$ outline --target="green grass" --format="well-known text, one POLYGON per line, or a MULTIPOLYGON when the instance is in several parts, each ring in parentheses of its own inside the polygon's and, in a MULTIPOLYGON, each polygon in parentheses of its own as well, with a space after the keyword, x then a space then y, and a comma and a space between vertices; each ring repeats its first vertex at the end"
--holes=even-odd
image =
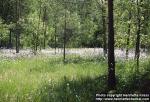
MULTIPOLYGON (((95 99, 95 93, 107 93, 107 64, 104 59, 100 58, 94 58, 85 59, 78 57, 72 60, 69 57, 66 64, 62 63, 62 58, 51 58, 39 57, 35 57, 31 59, 27 59, 5 60, 1 60, 0 65, 0 102, 93 102, 95 99)), ((130 92, 134 93, 136 91, 141 91, 142 88, 150 88, 145 86, 136 86, 135 80, 137 77, 134 72, 135 68, 133 61, 123 62, 124 61, 119 61, 116 66, 117 70, 117 80, 118 78, 117 91, 119 93, 124 92, 130 92)), ((150 65, 149 60, 146 60, 141 63, 140 69, 140 73, 138 77, 142 83, 143 80, 149 81, 149 70, 148 70, 150 65)), ((148 82, 144 84, 149 84, 148 82)))

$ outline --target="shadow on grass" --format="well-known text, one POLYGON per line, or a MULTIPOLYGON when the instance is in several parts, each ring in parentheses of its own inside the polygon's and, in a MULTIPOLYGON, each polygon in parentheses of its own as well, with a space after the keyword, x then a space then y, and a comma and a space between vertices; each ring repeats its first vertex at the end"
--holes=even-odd
POLYGON ((145 93, 146 93, 150 94, 150 69, 149 68, 145 71, 147 72, 143 74, 140 78, 141 81, 140 84, 141 82, 140 87, 140 92, 145 93))
MULTIPOLYGON (((108 93, 109 91, 107 87, 107 75, 102 75, 102 76, 95 78, 90 78, 92 77, 74 79, 70 80, 72 79, 66 77, 62 78, 62 80, 58 82, 54 82, 53 80, 48 83, 42 83, 44 84, 40 86, 42 87, 38 89, 36 95, 32 97, 34 97, 34 101, 37 102, 95 102, 95 96, 97 93, 99 94, 103 93, 102 94, 108 93)), ((125 78, 124 79, 122 75, 125 74, 124 72, 119 73, 119 74, 117 77, 117 88, 116 93, 123 94, 131 94, 138 93, 149 94, 150 92, 150 72, 149 65, 150 67, 149 63, 148 65, 144 65, 145 71, 144 73, 134 74, 136 73, 130 74, 132 73, 126 73, 128 75, 124 75, 127 77, 125 78)), ((121 68, 120 70, 122 70, 121 68)))
POLYGON ((91 57, 86 57, 88 58, 84 57, 86 58, 78 56, 77 57, 73 57, 73 58, 69 56, 66 60, 66 64, 71 63, 77 64, 79 63, 83 63, 87 62, 85 63, 90 62, 99 62, 103 63, 107 61, 106 60, 103 56, 91 57))
POLYGON ((63 57, 53 58, 54 59, 49 59, 49 63, 52 64, 70 64, 70 63, 77 64, 85 63, 92 62, 97 62, 106 63, 106 59, 102 56, 92 57, 87 57, 75 56, 67 55, 65 61, 65 63, 64 62, 63 57))
POLYGON ((130 94, 135 93, 150 94, 150 70, 146 70, 144 74, 140 74, 139 72, 139 74, 135 74, 135 73, 128 76, 129 77, 125 80, 119 79, 118 85, 117 88, 118 88, 117 92, 120 93, 125 93, 127 94, 132 93, 130 94))
MULTIPOLYGON (((95 96, 98 92, 99 94, 103 93, 104 94, 108 92, 109 91, 106 85, 107 85, 107 77, 104 75, 102 76, 94 79, 90 78, 85 78, 87 79, 82 78, 78 80, 70 80, 65 77, 63 78, 61 82, 57 83, 52 82, 41 87, 41 89, 39 89, 40 93, 39 95, 35 97, 35 101, 44 102, 95 102, 95 96)), ((134 93, 138 92, 143 93, 149 93, 150 91, 150 80, 147 76, 149 72, 148 72, 143 75, 142 74, 139 78, 135 78, 134 76, 129 77, 129 79, 127 82, 123 81, 118 83, 118 89, 116 93, 134 93), (141 84, 137 84, 137 81, 141 82, 139 83, 141 84), (132 80, 133 79, 135 80, 132 80)))
POLYGON ((41 102, 93 102, 95 101, 95 97, 96 93, 106 93, 106 88, 107 90, 106 83, 106 76, 101 76, 101 77, 93 79, 92 78, 88 78, 84 79, 82 78, 78 80, 70 80, 65 77, 63 78, 61 82, 54 85, 55 84, 48 84, 44 86, 39 90, 41 94, 34 99, 38 99, 41 102))

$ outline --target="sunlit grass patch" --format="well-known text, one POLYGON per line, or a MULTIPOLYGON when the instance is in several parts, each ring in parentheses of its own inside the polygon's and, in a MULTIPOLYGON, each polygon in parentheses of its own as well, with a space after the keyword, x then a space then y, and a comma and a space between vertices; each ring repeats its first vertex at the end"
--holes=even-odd
POLYGON ((1 72, 0 77, 0 96, 2 101, 16 101, 16 100, 28 102, 30 100, 34 100, 34 96, 38 95, 38 94, 37 90, 41 87, 47 83, 54 82, 50 84, 54 84, 55 82, 55 87, 60 85, 57 83, 61 83, 64 77, 65 77, 70 80, 79 80, 80 78, 84 78, 89 77, 94 78, 100 75, 100 74, 104 74, 106 71, 106 65, 104 68, 104 64, 102 64, 97 62, 87 61, 89 62, 75 63, 73 62, 64 64, 62 60, 62 58, 43 58, 37 57, 39 58, 27 59, 23 59, 9 60, 5 60, 1 62, 0 63, 0 68, 1 72))
MULTIPOLYGON (((0 62, 0 102, 15 102, 19 101, 20 102, 86 102, 92 102, 94 99, 96 93, 103 93, 107 92, 107 62, 102 58, 82 58, 77 56, 72 59, 72 56, 68 56, 65 64, 62 57, 53 58, 43 57, 38 56, 31 59, 29 58, 25 58, 12 60, 8 59, 0 62)), ((132 88, 135 87, 135 81, 131 79, 135 79, 135 70, 134 72, 135 65, 133 60, 129 61, 120 61, 116 63, 117 86, 117 91, 120 92, 133 92, 136 90, 141 90, 146 85, 150 83, 145 83, 141 88, 141 89, 137 88, 132 88)), ((140 71, 138 79, 142 82, 141 78, 148 80, 147 75, 149 72, 149 60, 141 61, 140 67, 140 71)))

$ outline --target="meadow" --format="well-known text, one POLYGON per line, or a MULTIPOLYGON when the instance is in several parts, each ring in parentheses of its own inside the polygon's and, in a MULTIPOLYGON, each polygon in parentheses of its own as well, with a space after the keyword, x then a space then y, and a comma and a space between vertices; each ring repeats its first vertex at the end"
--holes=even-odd
MULTIPOLYGON (((131 98, 137 99, 130 102, 142 102, 140 98, 139 94, 143 94, 150 95, 150 30, 150 0, 0 0, 0 102, 96 102, 96 94, 105 94, 109 95, 120 94, 132 94, 131 97, 122 96, 118 102, 127 102, 122 99, 124 98, 131 100, 131 98), (137 97, 132 97, 133 93, 137 95, 137 97), (140 101, 135 101, 139 99, 140 101)), ((117 96, 111 99, 107 102, 112 102, 117 96)))
MULTIPOLYGON (((96 93, 108 93, 107 82, 107 63, 104 58, 80 58, 82 57, 69 58, 64 65, 61 57, 52 57, 52 58, 37 56, 38 57, 29 58, 7 59, 1 59, 0 64, 0 102, 94 102, 96 93)), ((140 73, 136 74, 136 68, 134 60, 122 61, 116 61, 117 84, 117 88, 116 93, 146 93, 150 92, 150 68, 149 70, 150 64, 150 59, 143 59, 140 63, 140 73)))

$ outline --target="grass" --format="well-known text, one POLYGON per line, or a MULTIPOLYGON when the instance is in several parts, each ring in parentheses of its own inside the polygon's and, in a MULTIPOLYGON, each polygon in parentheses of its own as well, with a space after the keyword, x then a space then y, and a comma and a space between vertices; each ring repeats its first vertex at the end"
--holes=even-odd
MULTIPOLYGON (((1 60, 0 65, 0 102, 94 102, 96 93, 108 93, 107 86, 107 64, 104 59, 100 58, 94 58, 85 59, 78 57, 73 59, 73 60, 69 57, 66 64, 62 63, 62 58, 51 58, 39 57, 35 57, 31 59, 26 58, 22 59, 9 60, 9 59, 5 60, 1 60)), ((150 71, 148 70, 150 65, 149 60, 144 60, 141 64, 140 69, 140 73, 138 77, 135 74, 135 68, 134 61, 125 61, 127 62, 121 61, 117 62, 116 69, 117 67, 117 77, 118 81, 117 88, 117 92, 120 93, 130 92, 134 93, 136 91, 144 92, 148 91, 149 87, 147 87, 147 84, 150 85, 149 82, 150 77, 149 74, 150 71), (136 78, 143 84, 139 86, 136 86, 136 78)))

